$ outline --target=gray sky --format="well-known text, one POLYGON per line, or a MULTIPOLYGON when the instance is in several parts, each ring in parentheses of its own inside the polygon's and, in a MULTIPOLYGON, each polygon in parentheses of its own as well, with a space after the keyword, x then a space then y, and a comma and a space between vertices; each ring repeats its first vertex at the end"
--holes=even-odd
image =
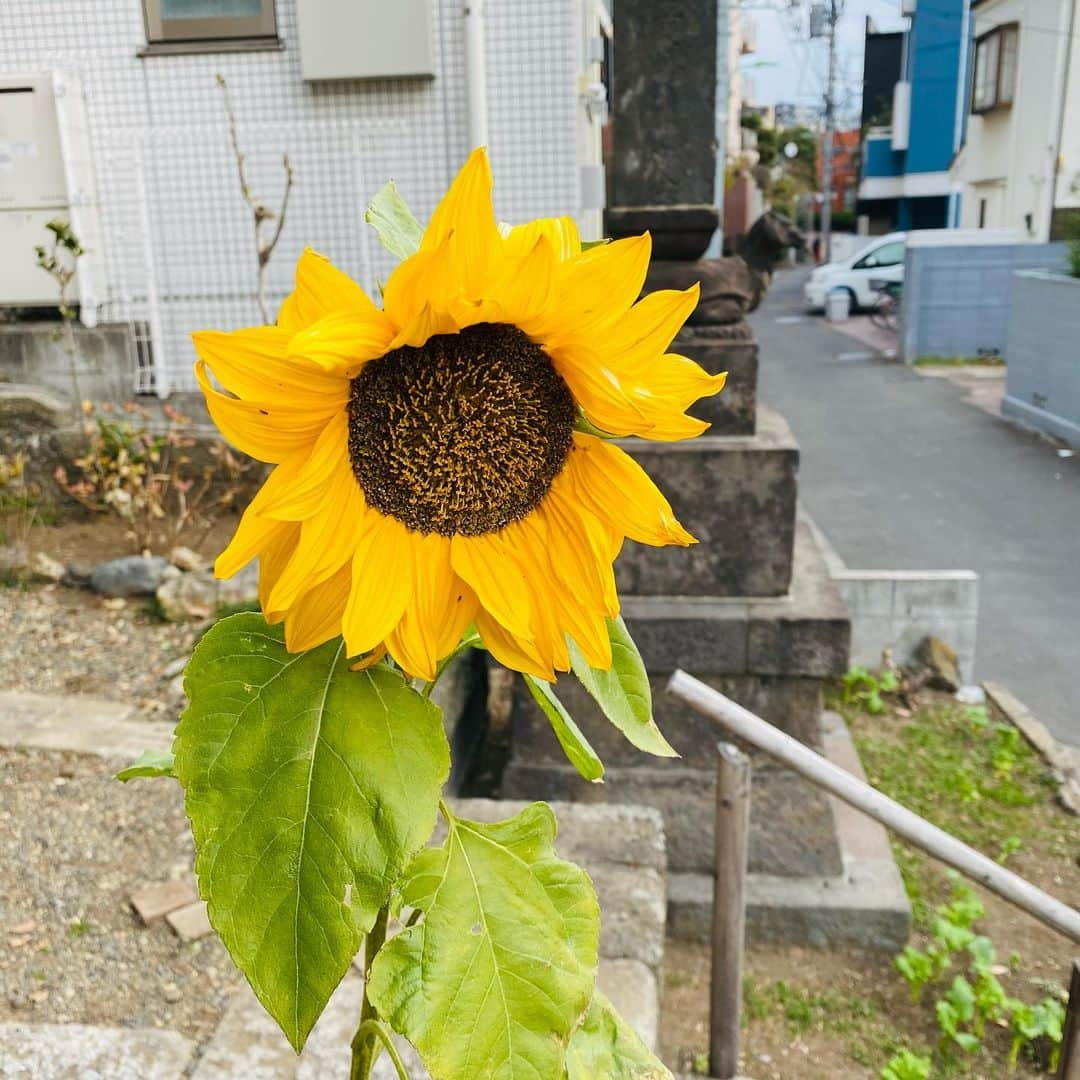
MULTIPOLYGON (((781 0, 745 0, 741 9, 757 26, 757 52, 742 59, 742 72, 753 91, 748 95, 754 104, 763 105, 781 102, 815 105, 823 100, 827 69, 827 52, 825 39, 808 40, 806 2, 790 8, 781 0)), ((838 103, 842 117, 857 124, 861 97, 862 61, 865 15, 870 14, 879 30, 902 29, 907 20, 899 16, 899 0, 846 0, 838 25, 838 103)))

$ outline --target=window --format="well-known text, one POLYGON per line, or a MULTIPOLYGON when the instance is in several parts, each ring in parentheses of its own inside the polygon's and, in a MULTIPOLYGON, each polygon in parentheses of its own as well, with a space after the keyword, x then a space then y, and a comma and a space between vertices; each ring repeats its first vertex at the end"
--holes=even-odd
POLYGON ((904 262, 905 254, 905 246, 903 242, 891 242, 880 246, 862 258, 854 265, 853 269, 863 269, 894 266, 904 262))
POLYGON ((971 111, 975 113, 983 113, 1012 104, 1015 92, 1018 62, 1019 28, 1017 24, 1008 24, 994 29, 976 39, 971 111))
POLYGON ((155 44, 230 40, 275 37, 276 25, 273 0, 143 0, 148 42, 155 44))

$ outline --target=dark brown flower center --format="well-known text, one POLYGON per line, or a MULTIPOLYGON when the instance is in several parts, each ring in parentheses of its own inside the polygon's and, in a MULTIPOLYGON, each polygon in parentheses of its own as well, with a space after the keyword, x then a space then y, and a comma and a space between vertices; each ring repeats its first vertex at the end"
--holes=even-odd
POLYGON ((497 530, 527 515, 544 497, 570 452, 576 408, 572 394, 544 351, 514 326, 484 323, 451 334, 434 336, 419 348, 404 346, 366 365, 352 382, 349 406, 349 451, 353 471, 370 505, 421 533, 477 535, 497 530))

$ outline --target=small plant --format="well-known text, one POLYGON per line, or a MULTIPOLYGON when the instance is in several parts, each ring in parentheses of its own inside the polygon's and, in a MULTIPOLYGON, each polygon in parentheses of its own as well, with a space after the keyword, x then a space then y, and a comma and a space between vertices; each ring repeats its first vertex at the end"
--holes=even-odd
POLYGON ((147 411, 132 402, 117 407, 107 402, 96 410, 88 406, 84 410, 91 420, 87 451, 74 461, 75 479, 60 465, 54 476, 64 490, 86 508, 94 512, 115 514, 129 526, 129 535, 137 552, 153 550, 160 539, 164 551, 170 550, 187 530, 200 527, 207 532, 220 513, 235 502, 251 463, 234 455, 221 441, 209 447, 210 460, 199 467, 187 452, 196 444, 189 432, 192 420, 170 406, 164 407, 168 427, 158 434, 149 428, 147 411))
POLYGON ((64 340, 64 348, 68 355, 74 403, 79 404, 82 399, 77 371, 78 350, 72 325, 77 313, 70 303, 69 290, 77 274, 78 261, 86 254, 86 250, 68 222, 62 219, 55 219, 48 222, 45 227, 52 236, 50 244, 35 246, 37 266, 52 277, 58 289, 58 310, 62 320, 62 328, 58 334, 64 340))
POLYGON ((1074 215, 1070 222, 1066 238, 1069 273, 1072 277, 1080 278, 1080 218, 1074 215))
POLYGON ((880 1080, 929 1080, 931 1073, 931 1058, 916 1054, 910 1050, 906 1049, 890 1058, 880 1073, 880 1080))
POLYGON ((895 671, 888 669, 876 676, 863 666, 853 666, 842 678, 842 699, 844 703, 860 707, 875 716, 884 712, 885 706, 882 695, 896 692, 899 688, 899 680, 895 671))
MULTIPOLYGON (((0 545, 8 545, 25 551, 28 546, 32 529, 42 523, 41 490, 39 485, 28 481, 26 474, 26 458, 21 452, 10 456, 0 454, 0 545)), ((5 584, 17 584, 17 576, 14 571, 6 571, 5 576, 10 575, 10 580, 5 580, 5 584)))
MULTIPOLYGON (((954 873, 950 874, 953 890, 950 902, 938 908, 931 940, 924 952, 908 945, 894 960, 895 966, 908 983, 914 1002, 919 1000, 925 987, 940 982, 948 968, 962 963, 966 971, 956 974, 945 992, 934 1003, 934 1013, 940 1033, 938 1055, 948 1065, 954 1047, 972 1055, 981 1049, 987 1024, 1007 1026, 1013 1035, 1008 1058, 1009 1068, 1014 1068, 1022 1051, 1047 1059, 1051 1071, 1055 1069, 1063 1036, 1064 1004, 1060 987, 1046 986, 1043 999, 1032 1006, 1010 996, 997 977, 1007 969, 998 965, 996 950, 989 937, 974 932, 974 924, 986 914, 979 897, 954 873)), ((883 1070, 882 1078, 906 1076, 895 1068, 891 1074, 883 1070)), ((1015 971, 1020 959, 1013 953, 1008 966, 1015 971)), ((885 1067, 893 1067, 900 1054, 885 1067)))

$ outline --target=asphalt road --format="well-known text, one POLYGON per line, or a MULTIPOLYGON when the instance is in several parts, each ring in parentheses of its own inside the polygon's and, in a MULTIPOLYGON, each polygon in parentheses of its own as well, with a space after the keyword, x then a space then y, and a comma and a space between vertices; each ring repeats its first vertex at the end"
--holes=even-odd
POLYGON ((801 446, 800 499, 851 569, 973 569, 980 574, 980 604, 975 677, 1004 683, 1062 740, 1080 746, 1080 456, 1060 459, 1053 445, 963 401, 964 391, 946 379, 922 377, 902 364, 866 356, 866 348, 813 315, 796 322, 782 321, 802 314, 801 291, 805 270, 779 273, 761 309, 750 318, 761 345, 760 397, 786 416, 801 446))

